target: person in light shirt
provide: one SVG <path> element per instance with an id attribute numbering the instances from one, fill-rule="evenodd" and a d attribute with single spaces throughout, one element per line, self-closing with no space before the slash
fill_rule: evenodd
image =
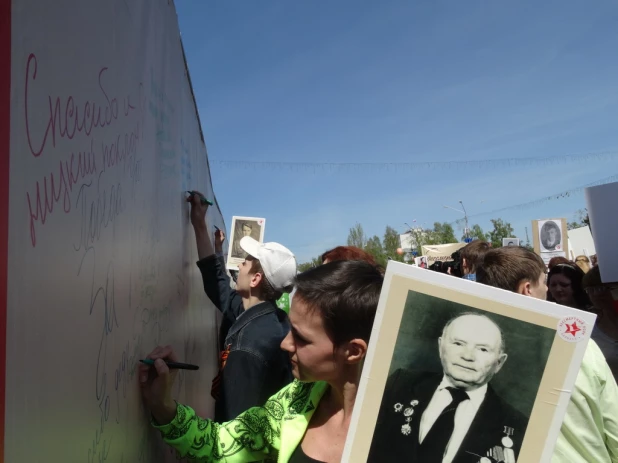
<path id="1" fill-rule="evenodd" d="M 370 454 L 369 463 L 385 462 L 385 455 L 390 454 L 397 457 L 396 461 L 405 454 L 405 461 L 456 463 L 477 463 L 499 445 L 504 462 L 515 463 L 527 425 L 527 419 L 497 395 L 490 384 L 491 380 L 503 367 L 508 357 L 501 329 L 492 319 L 480 313 L 463 313 L 446 322 L 438 342 L 439 354 L 443 369 L 443 375 L 399 369 L 389 377 L 382 403 Z"/>
<path id="2" fill-rule="evenodd" d="M 551 463 L 618 463 L 618 386 L 606 359 L 595 340 L 594 336 L 589 340 L 553 453 Z M 545 299 L 547 294 L 545 266 L 542 260 L 537 254 L 520 247 L 493 249 L 486 254 L 478 272 L 477 282 L 539 299 Z"/>

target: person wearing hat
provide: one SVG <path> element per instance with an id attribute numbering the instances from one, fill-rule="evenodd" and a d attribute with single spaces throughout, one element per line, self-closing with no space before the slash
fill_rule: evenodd
<path id="1" fill-rule="evenodd" d="M 290 293 L 297 270 L 296 258 L 290 250 L 278 243 L 261 243 L 246 235 L 240 241 L 240 245 L 247 256 L 244 262 L 240 264 L 235 289 L 231 289 L 229 276 L 225 270 L 225 261 L 218 256 L 225 235 L 218 229 L 215 235 L 218 249 L 214 249 L 206 226 L 206 212 L 209 205 L 200 203 L 200 194 L 195 194 L 186 199 L 191 205 L 191 220 L 195 233 L 199 259 L 197 265 L 201 273 L 206 294 L 223 315 L 222 326 L 220 333 L 220 352 L 219 372 L 212 384 L 211 393 L 215 401 L 215 422 L 228 422 L 247 409 L 264 403 L 268 398 L 293 380 L 289 355 L 280 349 L 280 344 L 291 329 L 287 314 L 277 306 L 276 302 L 284 292 Z"/>

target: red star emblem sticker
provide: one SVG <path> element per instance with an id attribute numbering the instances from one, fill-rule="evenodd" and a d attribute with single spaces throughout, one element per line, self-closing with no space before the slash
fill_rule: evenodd
<path id="1" fill-rule="evenodd" d="M 578 327 L 576 323 L 575 321 L 572 325 L 566 324 L 567 329 L 566 329 L 565 333 L 568 334 L 572 334 L 570 335 L 576 336 L 577 332 L 581 331 L 581 328 Z"/>

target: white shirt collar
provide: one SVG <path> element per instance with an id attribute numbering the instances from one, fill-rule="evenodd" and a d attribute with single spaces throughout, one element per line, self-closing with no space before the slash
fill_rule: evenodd
<path id="1" fill-rule="evenodd" d="M 474 390 L 470 391 L 466 391 L 470 399 L 470 402 L 476 407 L 478 407 L 484 399 L 487 391 L 487 384 L 486 384 Z M 448 387 L 456 387 L 445 374 L 437 390 L 441 391 Z"/>

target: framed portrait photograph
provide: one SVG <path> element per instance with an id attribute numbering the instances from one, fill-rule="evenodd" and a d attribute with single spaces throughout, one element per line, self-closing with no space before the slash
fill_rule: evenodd
<path id="1" fill-rule="evenodd" d="M 428 268 L 428 261 L 427 256 L 420 256 L 414 258 L 415 265 L 418 267 L 426 269 Z"/>
<path id="2" fill-rule="evenodd" d="M 540 252 L 551 252 L 564 251 L 563 240 L 562 223 L 560 219 L 553 219 L 551 220 L 542 220 L 538 221 L 538 228 L 540 247 Z"/>
<path id="3" fill-rule="evenodd" d="M 569 244 L 567 232 L 567 222 L 565 218 L 558 218 L 554 219 L 532 220 L 533 240 L 534 251 L 539 255 L 546 264 L 554 257 L 567 257 L 569 254 Z"/>
<path id="4" fill-rule="evenodd" d="M 503 238 L 502 241 L 502 245 L 503 247 L 508 246 L 516 246 L 516 247 L 520 245 L 520 240 L 517 238 Z"/>
<path id="5" fill-rule="evenodd" d="M 550 460 L 596 315 L 469 281 L 395 262 L 389 262 L 342 462 L 396 463 L 402 461 L 468 463 L 527 462 L 544 463 Z"/>
<path id="6" fill-rule="evenodd" d="M 227 268 L 231 270 L 238 270 L 238 264 L 242 263 L 248 255 L 240 246 L 240 240 L 245 236 L 249 236 L 262 243 L 264 239 L 265 219 L 252 217 L 233 216 L 231 226 L 231 237 L 228 248 L 227 264 Z"/>

